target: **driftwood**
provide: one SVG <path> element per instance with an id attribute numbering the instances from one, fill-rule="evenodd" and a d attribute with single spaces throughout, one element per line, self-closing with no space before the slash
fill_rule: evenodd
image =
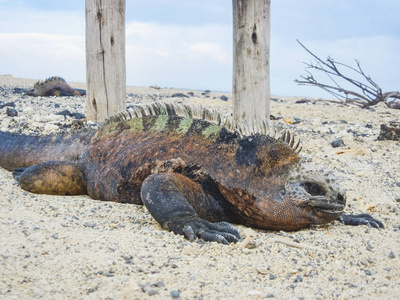
<path id="1" fill-rule="evenodd" d="M 336 99 L 340 100 L 339 103 L 352 104 L 365 108 L 375 105 L 381 102 L 385 103 L 389 108 L 400 109 L 400 95 L 399 91 L 383 92 L 377 83 L 372 80 L 370 76 L 366 75 L 361 67 L 360 63 L 355 59 L 357 67 L 352 67 L 343 63 L 337 62 L 333 58 L 329 57 L 324 61 L 317 56 L 304 46 L 301 42 L 297 40 L 300 45 L 316 60 L 314 63 L 305 63 L 308 69 L 310 69 L 325 73 L 333 83 L 329 84 L 322 83 L 316 80 L 311 72 L 306 70 L 308 76 L 301 76 L 301 80 L 294 80 L 297 84 L 302 85 L 315 86 L 320 88 L 333 95 Z M 354 91 L 349 89 L 343 88 L 339 81 L 344 82 L 358 89 L 358 91 Z M 352 74 L 352 78 L 344 74 L 350 71 Z M 354 79 L 354 76 L 361 77 L 361 80 Z"/>

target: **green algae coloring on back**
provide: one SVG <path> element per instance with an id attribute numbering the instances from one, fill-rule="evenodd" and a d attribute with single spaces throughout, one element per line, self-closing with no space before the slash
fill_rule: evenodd
<path id="1" fill-rule="evenodd" d="M 274 130 L 270 130 L 267 123 L 260 124 L 260 133 L 253 134 L 244 126 L 237 126 L 231 119 L 209 110 L 169 104 L 153 104 L 148 106 L 138 107 L 127 113 L 116 116 L 107 121 L 95 131 L 82 132 L 54 137 L 48 136 L 38 137 L 0 133 L 0 165 L 13 171 L 22 189 L 37 193 L 66 195 L 87 193 L 93 199 L 145 205 L 153 217 L 165 228 L 192 240 L 196 238 L 228 244 L 240 240 L 240 234 L 230 223 L 242 224 L 260 229 L 295 230 L 314 224 L 323 224 L 336 220 L 349 225 L 366 225 L 382 229 L 384 224 L 367 214 L 355 215 L 342 214 L 346 203 L 345 192 L 335 183 L 332 173 L 301 163 L 300 145 L 288 131 L 277 137 Z"/>

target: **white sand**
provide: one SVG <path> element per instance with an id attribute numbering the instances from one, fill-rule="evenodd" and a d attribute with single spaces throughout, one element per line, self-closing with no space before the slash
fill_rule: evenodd
<path id="1" fill-rule="evenodd" d="M 286 125 L 301 138 L 303 145 L 302 154 L 316 164 L 333 170 L 347 190 L 348 205 L 347 212 L 367 212 L 384 222 L 386 229 L 379 230 L 362 227 L 345 226 L 337 222 L 320 227 L 314 227 L 295 232 L 281 232 L 254 230 L 241 226 L 237 226 L 246 240 L 230 247 L 213 243 L 192 243 L 161 228 L 144 207 L 132 205 L 95 201 L 86 196 L 52 196 L 31 194 L 20 189 L 9 171 L 0 168 L 0 299 L 167 299 L 180 294 L 180 299 L 263 299 L 270 296 L 279 299 L 394 299 L 400 295 L 400 177 L 399 173 L 400 155 L 400 143 L 395 141 L 377 141 L 381 124 L 400 119 L 400 111 L 379 105 L 370 110 L 319 102 L 315 104 L 294 104 L 296 98 L 280 98 L 272 103 L 272 114 L 293 120 L 300 119 L 300 124 Z M 31 87 L 36 80 L 15 78 L 9 75 L 0 75 L 0 102 L 15 102 L 19 117 L 7 117 L 6 108 L 0 109 L 0 130 L 28 133 L 57 131 L 61 124 L 71 124 L 72 118 L 65 119 L 53 114 L 66 109 L 85 114 L 85 97 L 34 98 L 12 93 L 14 87 Z M 162 98 L 178 91 L 169 89 L 139 88 L 128 87 L 128 105 Z M 230 112 L 231 102 L 211 98 L 223 95 L 212 93 L 209 99 L 200 92 L 194 91 L 196 97 L 175 99 L 187 103 L 200 103 Z M 334 149 L 329 143 L 338 138 L 343 138 L 346 146 Z M 307 248 L 290 246 L 277 240 L 300 243 Z M 74 87 L 84 88 L 84 84 L 74 83 Z"/>

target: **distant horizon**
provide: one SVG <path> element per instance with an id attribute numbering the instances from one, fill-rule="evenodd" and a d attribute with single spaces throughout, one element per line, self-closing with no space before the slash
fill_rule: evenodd
<path id="1" fill-rule="evenodd" d="M 399 90 L 400 83 L 396 75 L 400 66 L 400 37 L 398 33 L 400 2 L 385 0 L 378 3 L 358 0 L 342 3 L 332 0 L 321 1 L 309 0 L 306 4 L 293 0 L 279 0 L 271 3 L 271 44 L 270 67 L 271 91 L 273 95 L 323 98 L 333 98 L 330 94 L 315 87 L 299 86 L 293 81 L 306 74 L 304 62 L 310 62 L 312 57 L 296 42 L 296 38 L 322 59 L 329 56 L 340 62 L 353 65 L 355 58 L 359 60 L 366 73 L 385 91 Z M 225 0 L 171 0 L 167 2 L 160 0 L 134 0 L 126 2 L 126 62 L 128 86 L 179 86 L 183 89 L 226 91 L 232 91 L 232 6 Z M 67 3 L 59 0 L 44 0 L 30 1 L 0 0 L 0 73 L 8 73 L 21 78 L 45 78 L 57 75 L 69 81 L 85 82 L 85 1 L 72 0 Z M 329 79 L 321 79 L 324 83 Z"/>
<path id="2" fill-rule="evenodd" d="M 157 86 L 161 89 L 174 89 L 178 90 L 187 91 L 193 90 L 194 91 L 203 92 L 209 90 L 214 93 L 227 94 L 231 94 L 232 92 L 231 90 L 227 91 L 207 89 L 186 88 L 176 87 L 164 87 L 156 85 L 136 85 L 126 84 L 126 87 L 141 88 L 149 88 Z M 331 100 L 336 99 L 332 96 L 324 97 L 306 96 L 302 95 L 285 95 L 275 94 L 271 93 L 271 98 L 288 97 L 310 98 L 320 99 L 325 100 Z M 49 77 L 40 79 L 41 78 L 31 78 L 15 76 L 11 74 L 0 74 L 0 76 L 6 76 L 8 75 L 13 77 L 17 79 L 22 79 L 43 81 L 47 79 Z M 86 84 L 86 81 L 80 81 L 70 80 L 72 81 L 67 80 L 67 83 L 81 83 Z M 52 75 L 55 76 L 59 76 L 57 75 Z M 327 95 L 329 95 L 328 92 Z"/>

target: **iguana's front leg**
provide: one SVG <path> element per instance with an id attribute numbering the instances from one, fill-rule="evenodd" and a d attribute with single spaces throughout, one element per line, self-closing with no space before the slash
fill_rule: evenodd
<path id="1" fill-rule="evenodd" d="M 141 191 L 141 197 L 144 204 L 155 219 L 165 228 L 167 228 L 177 234 L 183 235 L 192 242 L 195 237 L 200 238 L 206 241 L 213 241 L 225 244 L 234 243 L 241 239 L 239 232 L 227 222 L 212 223 L 200 217 L 193 206 L 201 207 L 201 201 L 206 201 L 208 196 L 201 188 L 199 184 L 179 174 L 169 173 L 150 175 L 143 183 Z"/>

